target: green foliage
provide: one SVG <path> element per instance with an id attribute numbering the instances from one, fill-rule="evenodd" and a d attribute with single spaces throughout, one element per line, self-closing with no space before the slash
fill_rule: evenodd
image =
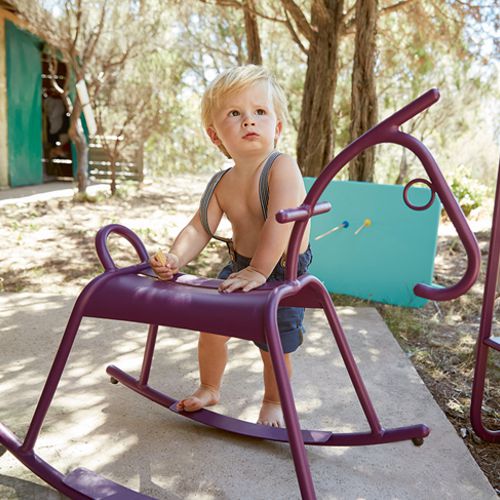
<path id="1" fill-rule="evenodd" d="M 75 203 L 97 203 L 99 200 L 95 196 L 91 195 L 86 192 L 76 192 L 71 200 Z"/>
<path id="2" fill-rule="evenodd" d="M 158 57 L 164 56 L 169 72 L 168 81 L 161 85 L 165 97 L 161 104 L 163 111 L 162 123 L 150 135 L 145 145 L 145 163 L 149 173 L 154 176 L 187 172 L 212 171 L 222 168 L 226 159 L 209 140 L 200 124 L 200 102 L 204 89 L 217 73 L 231 66 L 246 63 L 246 45 L 242 10 L 237 8 L 221 7 L 200 2 L 194 2 L 170 8 L 172 14 L 162 17 L 163 31 L 170 34 L 168 47 L 158 52 Z M 296 138 L 300 117 L 304 78 L 306 67 L 306 58 L 290 39 L 288 31 L 282 24 L 258 20 L 264 64 L 274 72 L 287 92 L 291 119 L 285 128 L 279 144 L 280 149 L 294 155 Z M 153 76 L 157 75 L 158 71 L 153 71 Z"/>
<path id="3" fill-rule="evenodd" d="M 106 10 L 106 28 L 92 59 L 86 63 L 86 78 L 96 114 L 104 135 L 124 137 L 119 144 L 123 157 L 133 156 L 126 149 L 144 145 L 145 174 L 153 176 L 218 169 L 224 164 L 224 158 L 210 142 L 200 125 L 199 108 L 202 92 L 217 73 L 231 66 L 246 63 L 247 53 L 243 14 L 237 2 L 167 2 L 127 0 Z M 496 166 L 495 115 L 491 112 L 498 104 L 499 95 L 495 88 L 495 52 L 485 50 L 492 45 L 488 29 L 482 29 L 485 18 L 492 27 L 495 21 L 482 15 L 487 7 L 470 5 L 466 2 L 400 2 L 399 8 L 393 0 L 379 0 L 376 71 L 378 96 L 379 120 L 384 118 L 431 87 L 439 87 L 443 98 L 430 111 L 404 126 L 405 132 L 414 133 L 435 153 L 440 152 L 439 164 L 445 170 L 453 171 L 458 161 L 464 168 L 473 164 L 475 178 L 488 180 Z M 300 119 L 308 57 L 292 38 L 286 26 L 282 0 L 256 2 L 257 9 L 266 16 L 257 18 L 264 64 L 274 72 L 287 93 L 291 119 L 280 140 L 279 149 L 294 155 Z M 351 98 L 351 78 L 354 42 L 353 33 L 350 28 L 341 39 L 340 54 L 333 120 L 335 153 L 348 144 L 349 137 Z M 401 165 L 400 147 L 377 147 L 376 179 L 380 182 L 394 182 Z M 97 0 L 93 9 L 83 3 L 84 15 L 95 24 L 104 0 Z M 70 0 L 40 0 L 40 3 L 59 7 L 56 12 L 63 13 Z M 295 2 L 309 23 L 311 16 L 311 2 L 301 1 Z M 421 174 L 419 162 L 409 156 L 410 167 L 407 175 Z M 353 16 L 355 0 L 345 1 L 346 22 Z M 308 46 L 307 39 L 296 29 L 304 49 Z M 119 54 L 128 54 L 127 64 L 121 64 Z"/>
<path id="4" fill-rule="evenodd" d="M 465 216 L 469 216 L 471 212 L 482 204 L 486 191 L 485 187 L 475 179 L 463 168 L 459 168 L 451 181 L 450 185 L 451 189 L 463 211 Z"/>
<path id="5" fill-rule="evenodd" d="M 473 166 L 475 178 L 488 185 L 495 176 L 495 170 L 498 163 L 498 115 L 491 111 L 497 109 L 500 96 L 496 82 L 494 43 L 489 26 L 493 26 L 493 21 L 484 22 L 489 6 L 474 6 L 461 2 L 409 2 L 397 9 L 384 10 L 397 2 L 379 0 L 376 72 L 378 99 L 378 115 L 380 121 L 434 86 L 440 90 L 441 98 L 431 109 L 404 125 L 404 131 L 423 141 L 436 158 L 447 179 L 459 164 L 470 172 Z M 351 78 L 354 38 L 348 34 L 341 41 L 341 56 L 334 107 L 335 153 L 339 152 L 349 141 L 351 94 Z M 381 144 L 376 150 L 375 178 L 377 182 L 394 183 L 404 163 L 401 147 Z M 417 158 L 407 150 L 406 156 L 408 171 L 402 176 L 409 179 L 423 175 L 423 170 Z M 474 31 L 476 43 L 470 41 Z"/>

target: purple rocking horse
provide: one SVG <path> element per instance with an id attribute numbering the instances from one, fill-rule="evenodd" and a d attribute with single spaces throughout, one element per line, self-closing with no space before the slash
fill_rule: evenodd
<path id="1" fill-rule="evenodd" d="M 433 300 L 451 300 L 466 292 L 477 279 L 480 261 L 479 248 L 463 214 L 432 156 L 422 143 L 399 129 L 401 125 L 439 100 L 438 90 L 432 89 L 376 126 L 352 143 L 325 168 L 312 187 L 301 206 L 279 212 L 276 217 L 280 223 L 294 223 L 287 254 L 285 282 L 269 283 L 249 293 L 221 294 L 216 290 L 220 281 L 179 274 L 171 281 L 151 280 L 147 252 L 139 237 L 127 228 L 116 224 L 103 227 L 96 236 L 96 249 L 105 271 L 89 283 L 78 297 L 25 438 L 21 440 L 0 423 L 0 443 L 25 465 L 45 481 L 70 498 L 148 498 L 81 467 L 65 475 L 43 460 L 34 450 L 39 433 L 64 369 L 82 318 L 89 317 L 138 322 L 150 325 L 141 370 L 137 378 L 112 365 L 106 368 L 112 382 L 122 384 L 175 413 L 176 400 L 152 387 L 148 383 L 159 325 L 210 332 L 268 344 L 280 392 L 286 428 L 273 428 L 236 419 L 204 409 L 193 413 L 180 412 L 182 416 L 225 430 L 262 439 L 289 442 L 302 498 L 315 499 L 315 492 L 307 457 L 305 445 L 330 446 L 372 445 L 407 440 L 419 446 L 431 430 L 423 424 L 387 429 L 381 425 L 364 384 L 329 294 L 319 279 L 311 275 L 297 276 L 297 264 L 300 242 L 309 219 L 330 209 L 329 202 L 317 203 L 323 191 L 343 167 L 365 149 L 381 143 L 394 143 L 409 149 L 419 158 L 430 180 L 418 179 L 430 187 L 432 198 L 437 193 L 465 248 L 468 258 L 468 267 L 461 281 L 448 288 L 419 283 L 413 288 L 416 295 Z M 370 429 L 365 432 L 336 433 L 331 431 L 301 429 L 289 380 L 287 374 L 275 315 L 279 305 L 323 308 Z M 139 264 L 120 269 L 116 267 L 106 245 L 110 233 L 116 233 L 130 242 L 139 256 Z M 406 188 L 403 201 L 412 208 L 406 196 Z M 495 241 L 497 251 L 500 239 L 497 234 Z"/>

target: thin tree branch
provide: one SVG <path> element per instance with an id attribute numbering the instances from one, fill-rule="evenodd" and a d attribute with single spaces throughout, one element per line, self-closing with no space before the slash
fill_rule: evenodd
<path id="1" fill-rule="evenodd" d="M 83 58 L 85 62 L 92 57 L 98 42 L 102 34 L 104 26 L 108 0 L 104 0 L 101 10 L 100 15 L 99 22 L 96 29 L 93 34 L 91 42 L 85 47 L 84 52 L 84 56 Z"/>
<path id="2" fill-rule="evenodd" d="M 348 16 L 354 12 L 355 3 L 354 6 L 349 9 L 344 16 L 345 20 L 343 26 L 343 34 L 350 35 L 355 34 L 355 18 L 354 14 L 350 19 L 347 19 Z M 389 14 L 415 2 L 415 0 L 402 0 L 397 3 L 383 8 L 379 10 L 379 16 Z"/>
<path id="3" fill-rule="evenodd" d="M 294 20 L 300 33 L 311 43 L 314 39 L 315 33 L 309 22 L 307 20 L 299 6 L 292 0 L 281 0 L 282 5 L 291 16 Z"/>
<path id="4" fill-rule="evenodd" d="M 288 15 L 288 11 L 285 10 L 286 22 L 286 26 L 290 33 L 293 39 L 303 53 L 306 55 L 308 54 L 308 50 L 302 43 L 297 32 L 296 31 Z"/>
<path id="5" fill-rule="evenodd" d="M 75 34 L 73 40 L 73 46 L 77 48 L 78 40 L 82 23 L 82 9 L 81 0 L 78 0 L 76 6 L 75 19 L 76 17 L 76 25 Z"/>
<path id="6" fill-rule="evenodd" d="M 206 0 L 198 0 L 201 2 L 208 5 L 214 5 L 222 7 L 245 8 L 244 5 L 236 0 L 212 0 L 214 1 Z M 254 7 L 255 8 L 248 8 L 249 12 L 258 16 L 263 19 L 284 24 L 286 24 L 286 20 L 271 16 L 265 14 Z"/>
<path id="7" fill-rule="evenodd" d="M 379 10 L 379 15 L 383 15 L 388 14 L 401 8 L 407 5 L 409 5 L 415 2 L 415 0 L 402 0 L 394 4 L 383 8 Z"/>

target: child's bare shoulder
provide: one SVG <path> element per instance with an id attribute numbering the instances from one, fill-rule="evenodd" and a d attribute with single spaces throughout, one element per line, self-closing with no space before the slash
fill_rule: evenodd
<path id="1" fill-rule="evenodd" d="M 287 154 L 282 154 L 276 158 L 270 172 L 270 184 L 276 182 L 284 182 L 287 184 L 298 181 L 302 182 L 302 177 L 299 166 L 294 158 Z"/>
<path id="2" fill-rule="evenodd" d="M 275 165 L 292 165 L 298 167 L 297 163 L 294 157 L 286 153 L 282 153 L 277 156 L 275 161 L 274 162 Z"/>

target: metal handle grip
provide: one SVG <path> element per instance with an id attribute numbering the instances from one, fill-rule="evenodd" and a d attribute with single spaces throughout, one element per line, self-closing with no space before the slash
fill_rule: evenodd
<path id="1" fill-rule="evenodd" d="M 310 205 L 302 205 L 296 208 L 287 209 L 281 210 L 276 214 L 276 220 L 280 223 L 285 223 L 299 221 L 304 221 L 315 215 L 326 213 L 331 210 L 331 203 L 326 201 L 318 203 L 311 209 Z"/>
<path id="2" fill-rule="evenodd" d="M 106 271 L 117 269 L 107 247 L 107 238 L 112 233 L 118 234 L 131 243 L 142 263 L 149 261 L 149 256 L 143 243 L 137 235 L 133 231 L 126 227 L 118 224 L 111 224 L 100 229 L 97 233 L 95 243 L 98 256 L 103 266 Z"/>

